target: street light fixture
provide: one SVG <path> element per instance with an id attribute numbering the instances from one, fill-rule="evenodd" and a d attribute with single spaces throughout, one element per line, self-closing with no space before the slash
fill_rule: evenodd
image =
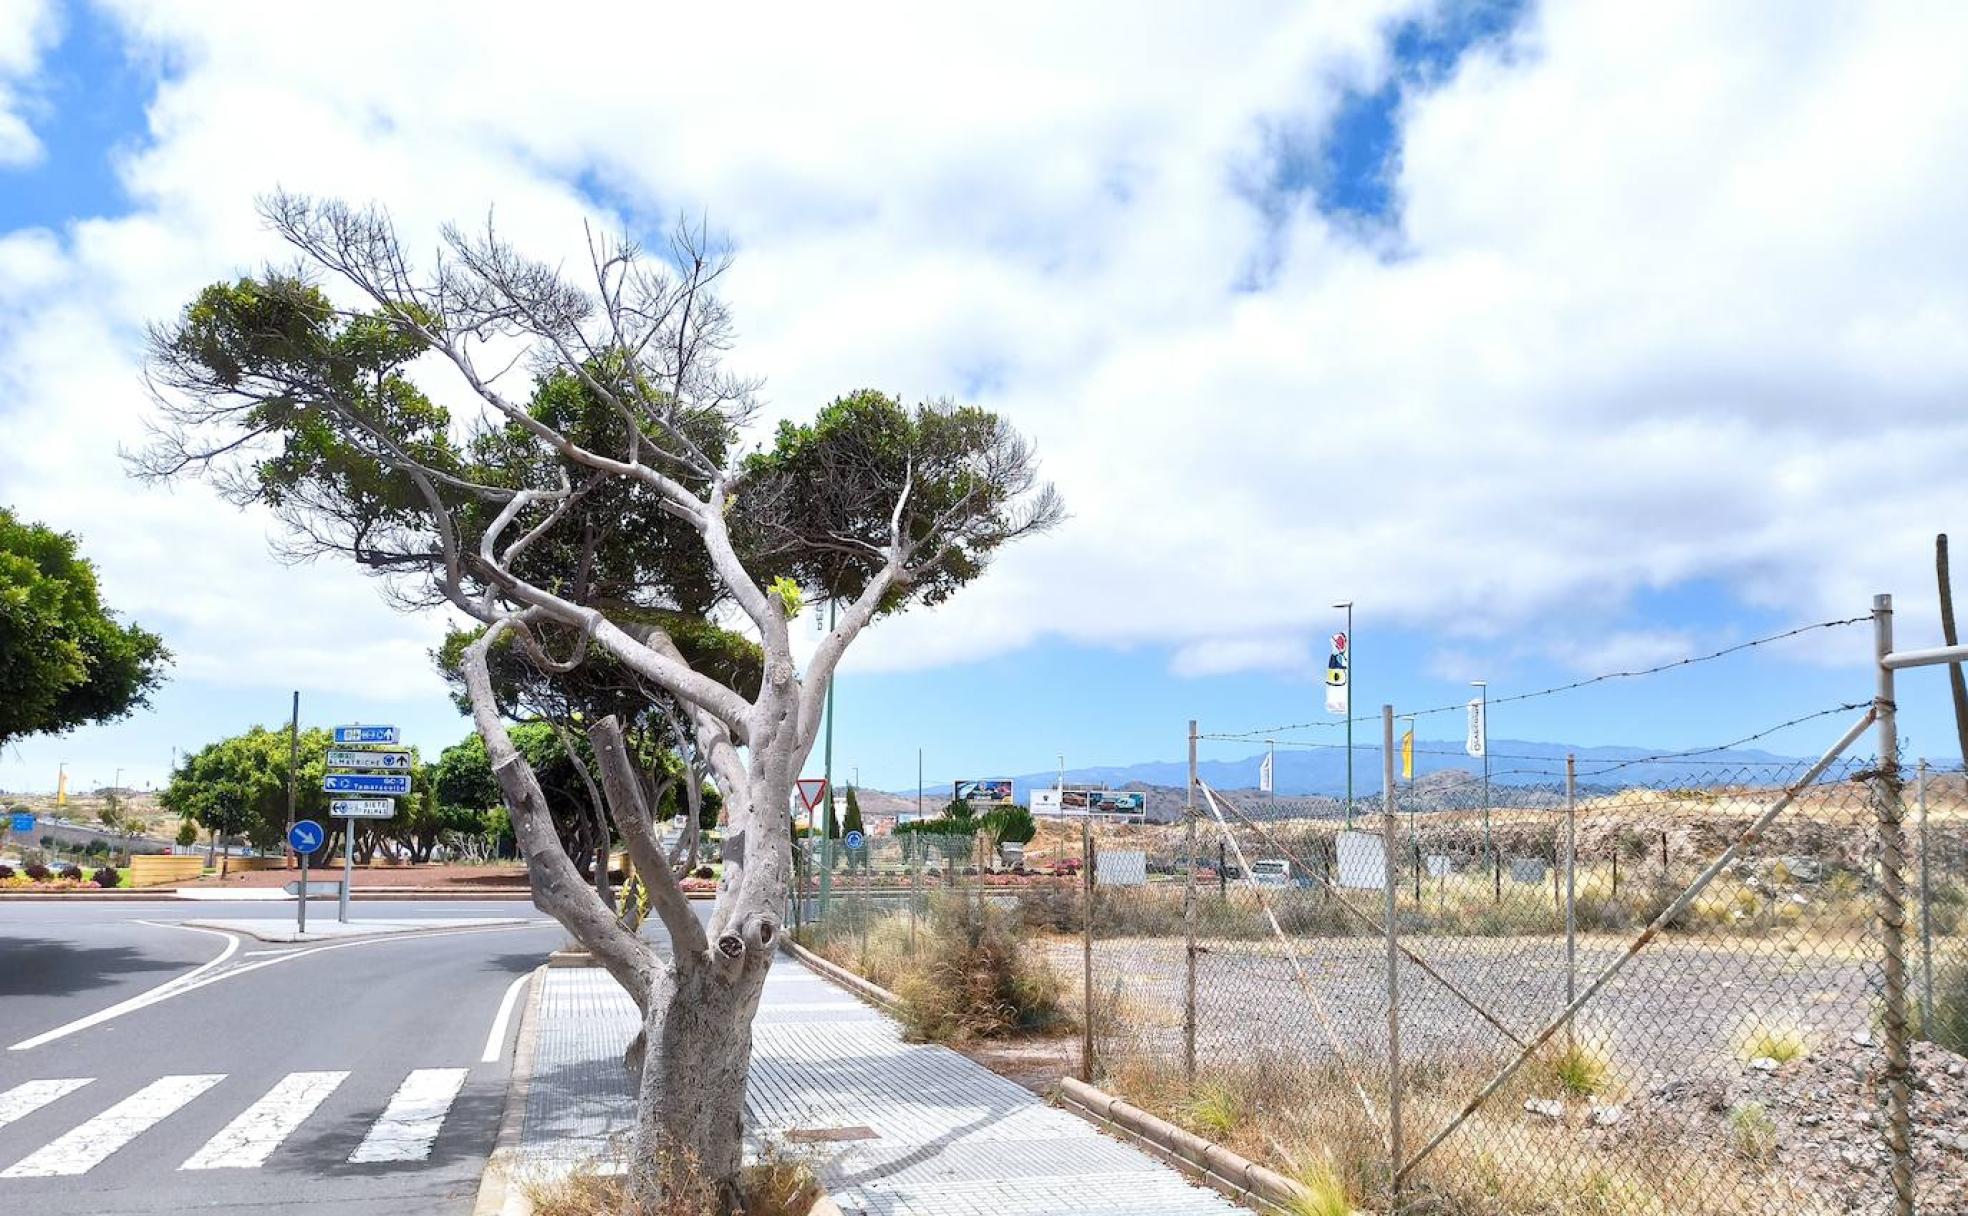
<path id="1" fill-rule="evenodd" d="M 1333 604 L 1332 608 L 1345 610 L 1346 616 L 1346 653 L 1344 657 L 1347 684 L 1346 717 L 1346 790 L 1345 824 L 1349 831 L 1352 827 L 1354 792 L 1353 733 L 1351 707 L 1351 693 L 1354 645 L 1353 634 L 1353 600 Z"/>

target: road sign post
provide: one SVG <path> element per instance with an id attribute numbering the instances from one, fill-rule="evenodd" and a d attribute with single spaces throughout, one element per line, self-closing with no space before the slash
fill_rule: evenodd
<path id="1" fill-rule="evenodd" d="M 387 819 L 395 816 L 394 798 L 411 794 L 413 759 L 409 750 L 395 746 L 401 742 L 397 727 L 355 725 L 334 727 L 333 742 L 338 746 L 327 751 L 323 791 L 342 796 L 331 800 L 331 814 L 342 821 L 344 840 L 344 873 L 338 900 L 338 922 L 347 923 L 353 878 L 354 825 L 358 819 Z M 305 905 L 305 887 L 301 899 Z"/>
<path id="2" fill-rule="evenodd" d="M 316 850 L 320 848 L 326 836 L 319 826 L 311 821 L 298 821 L 288 829 L 288 845 L 298 854 L 300 861 L 300 895 L 297 905 L 297 933 L 306 933 L 306 913 L 309 857 Z"/>

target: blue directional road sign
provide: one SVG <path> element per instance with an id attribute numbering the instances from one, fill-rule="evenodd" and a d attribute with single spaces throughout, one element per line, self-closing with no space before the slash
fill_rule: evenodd
<path id="1" fill-rule="evenodd" d="M 861 831 L 855 830 L 846 833 L 843 839 L 844 846 L 851 851 L 863 847 L 865 837 Z"/>
<path id="2" fill-rule="evenodd" d="M 10 827 L 13 832 L 23 833 L 32 831 L 36 824 L 36 817 L 30 813 L 15 813 L 10 816 Z"/>
<path id="3" fill-rule="evenodd" d="M 350 726 L 335 726 L 333 742 L 337 744 L 395 744 L 400 742 L 398 727 L 393 726 Z"/>
<path id="4" fill-rule="evenodd" d="M 406 796 L 410 793 L 412 777 L 408 774 L 373 774 L 331 773 L 324 776 L 322 788 L 326 792 L 333 794 Z"/>
<path id="5" fill-rule="evenodd" d="M 298 853 L 309 854 L 321 848 L 325 839 L 325 834 L 319 825 L 311 821 L 302 820 L 295 823 L 289 830 L 287 837 L 288 844 Z"/>

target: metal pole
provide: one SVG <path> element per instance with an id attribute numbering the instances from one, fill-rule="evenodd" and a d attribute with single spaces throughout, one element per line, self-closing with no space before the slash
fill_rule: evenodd
<path id="1" fill-rule="evenodd" d="M 824 792 L 824 809 L 821 818 L 821 853 L 819 895 L 819 920 L 824 932 L 828 922 L 832 881 L 832 828 L 834 824 L 833 795 L 831 772 L 834 713 L 834 680 L 830 672 L 825 703 L 825 736 L 823 762 Z M 829 598 L 829 632 L 835 627 L 837 601 Z"/>
<path id="2" fill-rule="evenodd" d="M 306 931 L 306 911 L 308 892 L 308 865 L 309 853 L 301 852 L 299 856 L 300 866 L 300 894 L 297 906 L 297 933 L 304 935 Z"/>
<path id="3" fill-rule="evenodd" d="M 1389 1086 L 1388 1112 L 1389 1124 L 1390 1178 L 1389 1212 L 1397 1216 L 1401 1210 L 1400 1189 L 1403 1154 L 1402 1091 L 1399 1001 L 1398 880 L 1395 845 L 1398 829 L 1395 792 L 1393 706 L 1382 705 L 1383 766 L 1383 838 Z"/>
<path id="4" fill-rule="evenodd" d="M 1184 808 L 1184 861 L 1185 877 L 1183 909 L 1186 955 L 1184 1015 L 1184 1080 L 1193 1087 L 1196 1071 L 1197 1004 L 1197 969 L 1195 869 L 1196 815 L 1194 803 L 1198 771 L 1198 736 L 1196 720 L 1190 720 L 1188 736 L 1189 777 Z"/>
<path id="5" fill-rule="evenodd" d="M 1346 707 L 1346 795 L 1345 826 L 1350 830 L 1353 825 L 1354 775 L 1353 730 L 1353 715 L 1351 711 L 1351 697 L 1354 686 L 1354 668 L 1353 659 L 1355 647 L 1353 632 L 1353 603 L 1349 601 L 1344 604 L 1346 612 L 1346 644 L 1345 665 L 1347 694 Z"/>
<path id="6" fill-rule="evenodd" d="M 292 701 L 292 713 L 290 723 L 290 763 L 287 785 L 286 829 L 290 834 L 296 821 L 296 786 L 298 766 L 298 718 L 300 694 L 298 690 L 294 690 Z M 292 852 L 291 845 L 287 848 Z"/>
<path id="7" fill-rule="evenodd" d="M 1494 901 L 1500 902 L 1501 890 L 1500 861 L 1497 857 L 1492 837 L 1491 821 L 1490 758 L 1487 736 L 1488 729 L 1487 708 L 1487 681 L 1473 681 L 1479 689 L 1483 753 L 1482 804 L 1482 821 L 1485 850 L 1492 858 Z"/>
<path id="8" fill-rule="evenodd" d="M 1881 939 L 1886 1106 L 1885 1140 L 1891 1157 L 1890 1170 L 1897 1216 L 1915 1216 L 1909 1094 L 1909 1035 L 1904 950 L 1905 915 L 1903 882 L 1904 846 L 1896 715 L 1894 670 L 1883 662 L 1892 651 L 1893 628 L 1891 595 L 1875 595 L 1873 611 L 1877 689 L 1875 703 L 1877 761 L 1872 783 L 1880 851 L 1879 918 Z"/>
<path id="9" fill-rule="evenodd" d="M 1094 1017 L 1092 965 L 1094 870 L 1093 843 L 1091 833 L 1091 807 L 1082 815 L 1083 857 L 1082 891 L 1083 895 L 1083 1020 L 1081 1079 L 1091 1085 L 1094 1075 Z M 1063 764 L 1062 760 L 1062 792 L 1063 788 Z"/>
<path id="10" fill-rule="evenodd" d="M 1566 759 L 1566 843 L 1565 866 L 1566 999 L 1568 1007 L 1576 998 L 1576 875 L 1575 870 L 1576 848 L 1576 775 L 1575 754 L 1568 753 Z M 1568 1038 L 1573 1024 L 1567 1023 Z"/>
<path id="11" fill-rule="evenodd" d="M 1918 837 L 1920 853 L 1919 883 L 1920 887 L 1920 928 L 1922 943 L 1922 973 L 1921 1019 L 1922 1037 L 1933 1041 L 1933 953 L 1930 892 L 1927 792 L 1928 764 L 1923 758 L 1917 764 Z"/>
<path id="12" fill-rule="evenodd" d="M 350 895 L 352 884 L 355 817 L 344 817 L 344 876 L 338 904 L 338 922 L 348 923 Z"/>
<path id="13" fill-rule="evenodd" d="M 918 821 L 924 819 L 924 791 L 923 768 L 923 750 L 919 746 L 918 753 L 918 797 L 917 801 Z"/>

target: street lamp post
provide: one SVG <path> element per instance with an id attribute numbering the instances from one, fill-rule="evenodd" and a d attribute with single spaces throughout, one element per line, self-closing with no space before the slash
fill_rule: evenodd
<path id="1" fill-rule="evenodd" d="M 1485 850 L 1491 855 L 1495 888 L 1495 897 L 1500 900 L 1500 863 L 1496 856 L 1491 833 L 1490 810 L 1490 758 L 1487 743 L 1487 681 L 1473 680 L 1470 685 L 1479 690 L 1483 776 L 1481 808 Z"/>
<path id="2" fill-rule="evenodd" d="M 1333 604 L 1334 609 L 1344 609 L 1346 614 L 1345 646 L 1346 698 L 1346 785 L 1345 825 L 1348 830 L 1352 829 L 1354 791 L 1353 724 L 1351 710 L 1351 689 L 1352 685 L 1354 644 L 1353 629 L 1353 601 Z"/>

